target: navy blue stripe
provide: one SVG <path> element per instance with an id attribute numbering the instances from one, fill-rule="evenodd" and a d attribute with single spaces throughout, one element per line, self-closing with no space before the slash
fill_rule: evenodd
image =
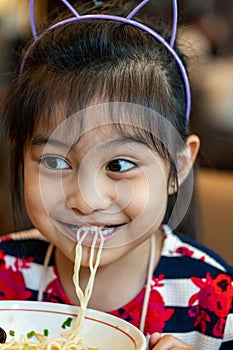
<path id="1" fill-rule="evenodd" d="M 59 296 L 55 295 L 47 294 L 49 293 L 45 292 L 43 294 L 43 301 L 47 301 L 51 302 L 60 303 L 64 304 L 64 302 Z M 33 301 L 37 301 L 38 295 L 38 291 L 32 290 L 29 288 L 26 289 L 32 293 L 30 297 L 27 299 Z"/>
<path id="2" fill-rule="evenodd" d="M 165 328 L 164 326 L 163 332 L 170 333 L 181 332 L 179 333 L 189 332 L 194 330 L 194 325 L 193 327 L 194 320 L 188 316 L 188 307 L 174 307 L 175 311 L 170 319 L 165 323 Z M 172 308 L 172 307 L 173 306 L 169 307 Z"/>
<path id="3" fill-rule="evenodd" d="M 231 266 L 218 254 L 212 250 L 201 244 L 195 241 L 181 233 L 173 232 L 174 236 L 175 234 L 179 239 L 185 243 L 189 244 L 194 247 L 202 251 L 214 259 L 220 264 L 233 276 L 233 266 Z"/>
<path id="4" fill-rule="evenodd" d="M 213 279 L 219 274 L 224 272 L 217 268 L 210 265 L 205 262 L 185 256 L 173 257 L 168 257 L 162 256 L 160 261 L 154 273 L 156 277 L 161 274 L 164 274 L 164 279 L 172 279 L 189 278 L 193 276 L 204 278 L 206 277 L 207 272 L 209 272 Z M 187 266 L 187 268 L 184 267 Z"/>
<path id="5" fill-rule="evenodd" d="M 233 340 L 230 340 L 230 341 L 222 343 L 222 344 L 219 350 L 233 350 Z"/>
<path id="6" fill-rule="evenodd" d="M 27 299 L 33 301 L 37 301 L 38 293 L 38 291 L 30 290 L 32 289 L 27 288 L 27 290 L 32 292 L 32 295 Z"/>
<path id="7" fill-rule="evenodd" d="M 2 242 L 0 245 L 0 250 L 3 250 L 5 254 L 9 255 L 16 258 L 22 258 L 22 257 L 26 259 L 32 257 L 34 258 L 34 262 L 43 265 L 44 261 L 44 259 L 48 246 L 48 242 L 42 240 L 34 239 L 29 239 L 25 240 L 17 240 L 13 241 L 13 240 Z M 53 258 L 52 256 L 50 263 L 51 264 L 53 264 Z"/>
<path id="8" fill-rule="evenodd" d="M 202 325 L 200 321 L 196 326 L 195 328 L 194 323 L 196 321 L 196 317 L 193 317 L 193 318 L 189 316 L 188 311 L 192 308 L 190 307 L 176 307 L 174 313 L 170 319 L 166 322 L 163 332 L 170 333 L 182 333 L 191 332 L 195 330 L 201 333 L 202 333 Z M 205 331 L 205 335 L 207 335 L 211 337 L 215 337 L 213 335 L 213 329 L 219 320 L 219 317 L 217 316 L 212 312 L 208 310 L 208 316 L 210 317 L 211 321 L 212 322 L 205 322 L 206 329 Z"/>

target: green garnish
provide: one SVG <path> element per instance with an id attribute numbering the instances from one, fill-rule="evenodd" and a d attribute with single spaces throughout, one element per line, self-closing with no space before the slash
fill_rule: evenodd
<path id="1" fill-rule="evenodd" d="M 27 338 L 30 339 L 35 335 L 35 332 L 33 331 L 29 331 L 31 332 L 27 333 Z"/>
<path id="2" fill-rule="evenodd" d="M 10 330 L 9 333 L 10 336 L 15 336 L 15 331 L 14 330 Z"/>
<path id="3" fill-rule="evenodd" d="M 66 327 L 70 327 L 73 319 L 70 317 L 69 317 L 63 322 L 62 327 L 64 330 Z"/>
<path id="4" fill-rule="evenodd" d="M 48 329 L 44 329 L 43 333 L 45 334 L 43 335 L 47 337 L 49 333 Z"/>

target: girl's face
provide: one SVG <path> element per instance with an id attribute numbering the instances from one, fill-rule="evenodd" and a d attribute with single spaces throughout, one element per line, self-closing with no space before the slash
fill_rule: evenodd
<path id="1" fill-rule="evenodd" d="M 90 247 L 93 237 L 93 232 L 96 226 L 101 228 L 105 240 L 101 260 L 102 265 L 108 264 L 120 258 L 149 238 L 160 226 L 166 210 L 167 201 L 168 167 L 155 152 L 151 151 L 146 145 L 131 139 L 123 138 L 120 133 L 113 125 L 96 127 L 83 135 L 77 142 L 70 145 L 66 138 L 43 132 L 38 129 L 34 134 L 31 144 L 26 150 L 25 155 L 24 178 L 24 186 L 26 206 L 30 219 L 37 229 L 50 241 L 61 250 L 68 259 L 74 261 L 75 256 L 76 234 L 79 228 L 81 237 L 85 227 L 88 227 L 88 233 L 83 243 L 83 257 L 82 264 L 87 267 L 89 260 Z"/>

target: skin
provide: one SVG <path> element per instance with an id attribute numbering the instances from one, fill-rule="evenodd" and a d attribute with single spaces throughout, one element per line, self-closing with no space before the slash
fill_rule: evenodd
<path id="1" fill-rule="evenodd" d="M 77 227 L 90 226 L 118 225 L 117 232 L 105 240 L 100 262 L 95 279 L 94 289 L 88 307 L 106 311 L 110 311 L 118 308 L 128 302 L 139 293 L 146 281 L 149 255 L 150 237 L 155 233 L 156 241 L 156 258 L 154 262 L 154 269 L 158 263 L 163 243 L 163 235 L 160 228 L 166 210 L 167 200 L 167 194 L 173 192 L 174 188 L 170 186 L 169 167 L 159 156 L 145 145 L 131 140 L 123 139 L 119 132 L 111 126 L 102 127 L 91 130 L 82 136 L 77 143 L 70 147 L 68 141 L 58 137 L 48 140 L 51 133 L 45 133 L 40 129 L 35 130 L 32 143 L 25 150 L 24 165 L 24 186 L 26 207 L 30 218 L 35 227 L 56 247 L 55 254 L 56 264 L 61 283 L 70 300 L 75 304 L 79 304 L 72 279 L 73 275 L 75 256 L 75 249 L 74 232 Z M 150 349 L 171 349 L 175 350 L 192 348 L 173 337 L 162 337 L 156 333 L 150 339 Z M 188 138 L 186 146 L 190 155 L 189 164 L 180 159 L 181 169 L 179 180 L 180 184 L 185 179 L 196 156 L 199 145 L 199 139 L 193 135 Z M 89 276 L 89 266 L 90 244 L 93 236 L 90 232 L 84 246 L 80 274 L 80 285 L 83 290 Z M 119 294 L 119 280 L 122 288 Z"/>
<path id="2" fill-rule="evenodd" d="M 150 337 L 149 344 L 149 349 L 152 350 L 184 350 L 184 349 L 188 350 L 192 350 L 192 346 L 191 348 L 188 344 L 186 344 L 177 338 L 168 334 L 163 336 L 159 333 L 155 333 Z"/>

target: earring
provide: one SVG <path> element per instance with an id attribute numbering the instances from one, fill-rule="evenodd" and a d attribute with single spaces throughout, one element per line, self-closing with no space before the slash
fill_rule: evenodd
<path id="1" fill-rule="evenodd" d="M 176 182 L 173 180 L 172 180 L 169 185 L 171 193 L 174 194 L 176 191 Z"/>

